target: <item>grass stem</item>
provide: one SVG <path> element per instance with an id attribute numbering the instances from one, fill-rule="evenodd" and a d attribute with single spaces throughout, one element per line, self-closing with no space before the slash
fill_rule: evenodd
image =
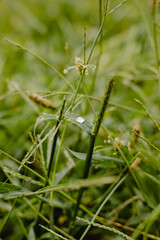
<path id="1" fill-rule="evenodd" d="M 114 82 L 114 77 L 112 77 L 109 82 L 105 92 L 103 101 L 102 101 L 98 115 L 94 125 L 90 136 L 90 140 L 89 144 L 86 158 L 85 163 L 83 175 L 83 177 L 81 178 L 86 179 L 88 176 L 91 164 L 92 157 L 94 148 L 95 141 L 101 124 L 110 98 L 112 90 L 113 90 Z M 84 189 L 83 188 L 79 190 L 77 201 L 73 218 L 73 223 L 74 223 L 76 218 L 79 207 L 83 193 Z"/>

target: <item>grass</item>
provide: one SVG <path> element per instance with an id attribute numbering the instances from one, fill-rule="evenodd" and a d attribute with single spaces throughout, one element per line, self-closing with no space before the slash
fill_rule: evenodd
<path id="1" fill-rule="evenodd" d="M 90 239 L 107 240 L 136 239 L 134 240 L 160 239 L 160 167 L 159 158 L 160 154 L 159 141 L 160 132 L 159 97 L 160 88 L 159 67 L 159 4 L 157 0 L 128 1 L 113 0 L 81 1 L 66 0 L 44 1 L 17 0 L 13 1 L 1 1 L 0 6 L 1 49 L 0 64 L 1 84 L 0 95 L 0 239 L 4 240 L 25 239 L 35 240 L 46 239 L 68 239 L 75 240 Z M 114 90 L 112 75 L 115 80 Z"/>

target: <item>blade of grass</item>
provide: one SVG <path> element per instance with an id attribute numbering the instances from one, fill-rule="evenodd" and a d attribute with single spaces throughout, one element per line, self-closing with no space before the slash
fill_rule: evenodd
<path id="1" fill-rule="evenodd" d="M 65 134 L 67 126 L 68 124 L 66 120 L 62 135 L 60 144 L 58 150 L 57 155 L 55 161 L 54 167 L 53 170 L 52 179 L 51 183 L 53 187 L 54 186 L 55 176 L 57 168 L 57 166 L 58 162 L 61 149 Z M 54 217 L 54 207 L 50 207 L 50 227 L 53 231 Z M 53 193 L 51 190 L 50 197 L 50 202 L 53 203 Z M 52 239 L 54 239 L 52 235 L 51 238 Z"/>
<path id="2" fill-rule="evenodd" d="M 145 138 L 140 135 L 134 131 L 133 130 L 131 131 L 144 141 L 151 147 L 158 151 L 159 153 L 160 151 L 160 149 L 153 144 Z"/>
<path id="3" fill-rule="evenodd" d="M 58 234 L 52 230 L 40 224 L 41 227 L 49 232 L 54 235 L 64 240 L 68 240 L 69 239 L 62 236 L 63 235 Z"/>
<path id="4" fill-rule="evenodd" d="M 153 38 L 151 30 L 149 26 L 149 22 L 148 17 L 145 12 L 142 4 L 142 1 L 135 0 L 136 5 L 139 10 L 142 17 L 143 23 L 144 21 L 144 26 L 145 26 L 149 41 L 150 41 L 151 46 L 154 52 L 154 49 L 155 51 Z"/>
<path id="5" fill-rule="evenodd" d="M 97 223 L 91 222 L 85 219 L 77 217 L 77 219 L 86 223 L 95 227 L 96 227 L 110 231 L 115 233 L 119 235 L 128 240 L 134 240 L 134 239 L 130 237 L 122 232 L 121 232 L 118 230 L 114 228 L 113 228 L 103 225 Z"/>
<path id="6" fill-rule="evenodd" d="M 50 224 L 50 221 L 37 210 L 30 202 L 27 198 L 24 198 L 25 201 L 32 210 L 38 215 L 48 224 Z M 75 240 L 75 238 L 73 238 L 73 237 L 69 235 L 61 229 L 55 225 L 54 226 L 55 230 L 67 237 L 67 238 L 71 240 Z"/>
<path id="7" fill-rule="evenodd" d="M 137 227 L 137 231 L 138 229 L 140 231 L 144 229 L 147 224 L 149 224 L 149 227 L 160 215 L 160 204 L 156 206 L 155 209 L 153 209 L 151 213 L 146 217 L 142 223 L 139 223 L 141 224 Z M 135 240 L 139 235 L 139 232 L 136 231 L 136 232 L 133 233 L 132 236 Z M 160 238 L 160 237 L 158 238 L 159 240 Z"/>
<path id="8" fill-rule="evenodd" d="M 25 47 L 20 44 L 13 41 L 7 38 L 5 38 L 3 39 L 15 46 L 25 51 L 33 56 L 43 64 L 49 68 L 56 73 L 59 77 L 63 79 L 68 86 L 74 91 L 75 91 L 74 87 L 70 84 L 66 78 L 55 68 L 51 65 L 45 60 L 39 56 L 37 54 L 33 52 L 29 49 Z"/>
<path id="9" fill-rule="evenodd" d="M 35 185 L 42 186 L 44 186 L 44 183 L 41 182 L 33 179 L 32 178 L 19 173 L 20 172 L 17 172 L 6 167 L 2 167 L 3 171 L 8 173 L 12 176 L 16 176 L 17 178 L 22 179 L 27 182 L 29 182 Z"/>
<path id="10" fill-rule="evenodd" d="M 123 176 L 121 180 L 119 180 L 115 186 L 110 192 L 99 207 L 97 211 L 94 215 L 94 216 L 91 221 L 87 228 L 85 230 L 80 239 L 80 240 L 84 239 L 84 238 L 88 232 L 91 226 L 94 222 L 97 216 L 98 216 L 102 209 L 105 205 L 109 199 L 112 195 L 117 189 L 121 184 L 121 182 L 122 184 L 127 177 L 129 175 L 127 174 L 124 176 Z"/>
<path id="11" fill-rule="evenodd" d="M 157 34 L 156 19 L 158 4 L 158 1 L 157 0 L 153 0 L 152 12 L 153 22 L 153 34 L 154 44 L 155 52 L 156 64 L 158 70 L 159 67 L 159 52 L 158 47 Z"/>
<path id="12" fill-rule="evenodd" d="M 22 165 L 19 167 L 19 171 L 24 165 L 25 167 L 25 164 L 35 152 L 38 147 L 52 134 L 54 135 L 52 136 L 54 136 L 59 128 L 59 127 L 61 123 L 61 121 L 56 129 L 52 128 L 41 140 L 37 145 L 35 144 L 33 144 L 33 145 L 29 151 L 26 155 L 25 157 L 20 164 Z"/>
<path id="13" fill-rule="evenodd" d="M 135 100 L 136 102 L 140 104 L 143 109 L 151 119 L 154 124 L 158 130 L 159 131 L 160 131 L 160 127 L 156 121 L 153 117 L 149 112 L 142 102 L 140 100 L 136 99 Z"/>
<path id="14" fill-rule="evenodd" d="M 51 153 L 49 164 L 48 169 L 47 175 L 48 177 L 49 178 L 53 163 L 53 162 L 55 151 L 57 140 L 59 133 L 59 129 L 58 129 L 54 137 L 53 142 Z M 58 119 L 56 124 L 56 128 L 57 128 L 61 120 L 62 120 L 63 114 L 64 109 L 66 101 L 66 98 L 64 97 L 62 105 L 60 111 Z"/>
<path id="15" fill-rule="evenodd" d="M 106 17 L 110 15 L 124 4 L 127 0 L 125 0 L 122 2 L 113 9 L 107 14 L 108 6 L 109 8 L 109 2 L 111 1 L 107 1 L 106 7 L 105 9 L 104 16 L 102 20 L 101 25 L 96 36 L 91 48 L 91 50 L 87 60 L 86 64 L 88 64 L 90 60 L 94 49 L 99 37 L 101 34 L 106 18 Z"/>
<path id="16" fill-rule="evenodd" d="M 105 92 L 103 101 L 102 101 L 98 115 L 94 125 L 92 129 L 91 135 L 90 136 L 90 140 L 88 148 L 87 156 L 86 157 L 84 169 L 83 174 L 83 179 L 86 179 L 88 176 L 91 164 L 91 160 L 92 158 L 95 141 L 100 127 L 106 110 L 113 88 L 114 84 L 114 77 L 112 77 L 109 82 Z M 80 204 L 84 189 L 83 188 L 79 191 L 78 195 L 77 202 L 75 210 L 73 219 L 73 223 L 74 223 L 76 218 L 79 207 L 79 203 Z"/>
<path id="17" fill-rule="evenodd" d="M 55 128 L 56 129 L 57 127 L 57 130 L 54 136 L 53 141 L 51 152 L 50 158 L 49 161 L 49 165 L 47 171 L 46 181 L 45 186 L 46 187 L 49 182 L 50 173 L 52 168 L 53 168 L 54 160 L 54 156 L 57 143 L 57 140 L 59 133 L 60 122 L 62 121 L 63 113 L 65 105 L 66 100 L 65 97 L 64 97 L 60 111 Z M 53 224 L 53 206 L 50 206 L 50 222 L 52 226 Z M 35 229 L 39 230 L 38 229 L 39 217 L 37 217 L 37 220 L 35 222 Z M 43 202 L 41 200 L 39 208 L 39 212 L 41 212 L 43 206 Z M 52 235 L 51 238 L 53 238 Z"/>
<path id="18" fill-rule="evenodd" d="M 55 186 L 51 186 L 38 190 L 34 192 L 29 191 L 29 192 L 22 189 L 22 191 L 13 191 L 12 193 L 8 193 L 0 194 L 0 198 L 8 200 L 12 199 L 25 197 L 34 196 L 41 194 L 48 193 L 53 191 L 66 190 L 64 191 L 73 190 L 78 190 L 81 188 L 87 187 L 95 185 L 95 186 L 105 184 L 109 184 L 115 181 L 116 179 L 117 178 L 113 176 L 111 177 L 103 177 L 95 178 L 80 180 L 73 182 L 74 183 L 59 184 Z"/>
<path id="19" fill-rule="evenodd" d="M 29 167 L 25 165 L 24 166 L 27 170 L 31 172 L 42 180 L 45 181 L 45 178 L 35 171 Z M 21 164 L 21 162 L 15 158 L 5 152 L 1 150 L 0 149 L 0 153 L 5 155 L 6 156 L 10 159 L 19 164 Z"/>
<path id="20" fill-rule="evenodd" d="M 4 227 L 8 220 L 13 210 L 16 203 L 17 199 L 15 199 L 12 205 L 12 208 L 11 209 L 5 217 L 3 221 L 1 222 L 0 227 L 0 234 L 2 232 Z"/>
<path id="21" fill-rule="evenodd" d="M 14 207 L 14 212 L 18 221 L 21 228 L 23 232 L 25 237 L 28 239 L 28 234 L 26 229 L 23 223 L 23 222 L 19 216 L 15 208 Z"/>
<path id="22" fill-rule="evenodd" d="M 152 239 L 159 240 L 160 240 L 160 238 L 151 234 L 146 233 L 138 230 L 134 228 L 124 225 L 118 222 L 112 221 L 102 217 L 98 216 L 97 215 L 96 220 L 98 220 L 100 223 L 108 225 L 109 224 L 119 228 L 121 228 L 131 232 L 137 232 L 141 234 L 141 235 L 145 235 L 150 238 Z M 75 200 L 70 196 L 66 193 L 62 191 L 58 191 L 60 194 L 69 200 L 73 203 L 76 204 L 76 200 Z M 94 213 L 93 213 L 83 205 L 81 204 L 80 203 L 80 208 L 91 217 L 94 217 Z"/>

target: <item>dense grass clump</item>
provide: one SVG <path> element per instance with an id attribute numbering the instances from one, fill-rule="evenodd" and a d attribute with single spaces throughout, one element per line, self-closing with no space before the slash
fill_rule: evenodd
<path id="1" fill-rule="evenodd" d="M 0 231 L 0 239 L 11 240 L 68 239 L 119 240 L 123 239 L 134 240 L 160 239 L 160 156 L 159 139 L 160 135 L 159 114 L 160 99 L 159 44 L 160 37 L 159 30 L 159 1 L 153 0 L 100 0 L 76 1 L 72 0 L 36 1 L 0 1 L 1 54 L 0 59 L 1 86 L 0 91 Z"/>

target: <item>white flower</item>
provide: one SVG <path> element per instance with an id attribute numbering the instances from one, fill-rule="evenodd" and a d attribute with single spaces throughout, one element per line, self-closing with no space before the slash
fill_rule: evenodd
<path id="1" fill-rule="evenodd" d="M 94 71 L 96 67 L 95 65 L 89 64 L 85 65 L 80 57 L 75 57 L 75 66 L 71 66 L 66 69 L 64 69 L 63 73 L 66 74 L 68 73 L 68 70 L 72 69 L 76 69 L 78 70 L 78 74 L 82 74 L 85 69 L 85 74 L 88 75 L 88 69 L 86 68 L 90 68 Z"/>
<path id="2" fill-rule="evenodd" d="M 64 69 L 63 73 L 66 74 L 68 74 L 68 70 L 66 69 Z"/>

